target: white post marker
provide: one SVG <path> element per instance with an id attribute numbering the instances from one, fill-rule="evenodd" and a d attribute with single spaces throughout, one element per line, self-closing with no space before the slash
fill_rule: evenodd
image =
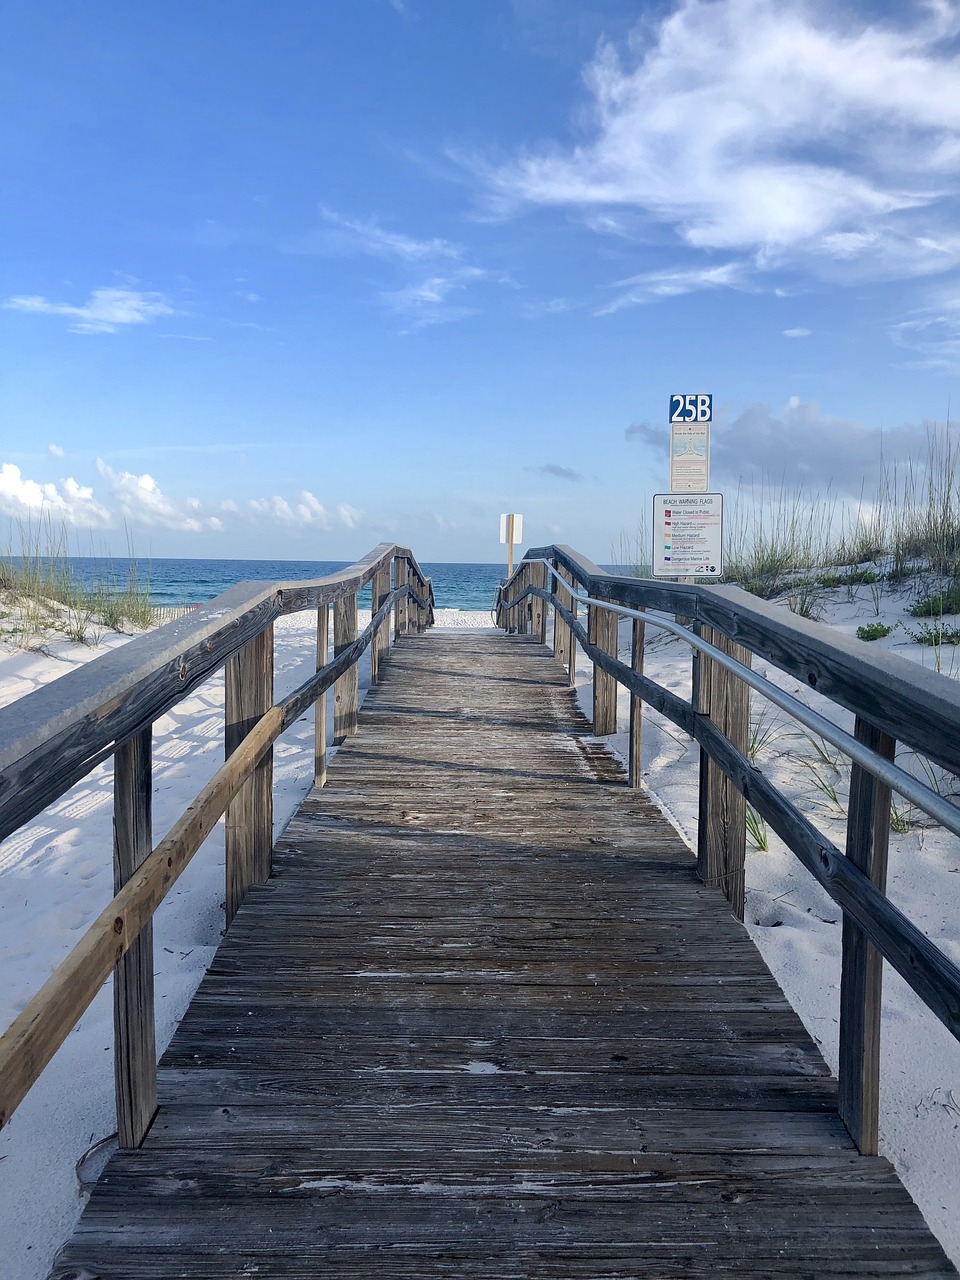
<path id="1" fill-rule="evenodd" d="M 513 556 L 514 546 L 522 541 L 523 515 L 510 513 L 512 514 L 500 514 L 500 543 L 508 545 L 508 569 L 507 578 L 511 577 L 513 572 Z"/>
<path id="2" fill-rule="evenodd" d="M 720 578 L 723 572 L 722 547 L 722 518 L 723 496 L 719 493 L 682 494 L 654 494 L 653 507 L 653 541 L 652 572 L 654 577 L 689 577 Z"/>

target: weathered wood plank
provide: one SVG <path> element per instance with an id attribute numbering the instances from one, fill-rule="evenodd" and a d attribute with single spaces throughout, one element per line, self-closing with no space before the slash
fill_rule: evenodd
<path id="1" fill-rule="evenodd" d="M 157 1108 L 153 927 L 149 921 L 117 965 L 114 977 L 114 1059 L 118 1141 L 122 1149 L 139 1147 Z M 114 892 L 118 894 L 152 851 L 152 730 L 148 728 L 118 749 L 114 763 Z"/>
<path id="2" fill-rule="evenodd" d="M 845 914 L 843 918 L 840 1019 L 839 1112 L 859 1149 L 865 1155 L 876 1155 L 878 1147 L 880 1070 L 880 1032 L 882 980 L 882 958 L 861 929 Z M 887 862 L 890 825 L 890 789 L 854 763 L 851 769 L 848 810 L 846 856 L 882 894 L 886 892 Z M 895 741 L 859 717 L 855 727 L 856 739 L 887 759 L 895 759 Z"/>
<path id="3" fill-rule="evenodd" d="M 225 826 L 225 915 L 229 927 L 250 885 L 263 882 L 269 877 L 273 842 L 273 767 L 272 748 L 264 752 L 251 776 L 246 780 L 227 808 Z M 273 628 L 271 623 L 227 662 L 225 683 L 225 755 L 228 760 L 265 713 L 273 706 L 274 668 Z"/>
<path id="4" fill-rule="evenodd" d="M 334 686 L 334 744 L 339 745 L 357 732 L 358 716 L 358 674 L 356 664 L 352 664 L 338 679 Z M 347 649 L 356 641 L 358 633 L 358 620 L 357 597 L 355 593 L 337 601 L 334 606 L 334 657 Z"/>
<path id="5" fill-rule="evenodd" d="M 58 1265 L 61 1280 L 72 1265 L 107 1280 L 182 1277 L 473 1277 L 605 1277 L 955 1274 L 885 1160 L 860 1158 L 835 1110 L 836 1083 L 742 928 L 697 879 L 694 862 L 672 829 L 593 740 L 566 684 L 566 671 L 533 636 L 465 636 L 409 634 L 366 697 L 359 730 L 331 761 L 327 787 L 313 792 L 276 847 L 272 880 L 251 890 L 159 1067 L 161 1109 L 140 1153 L 113 1157 Z"/>
<path id="6" fill-rule="evenodd" d="M 743 920 L 745 895 L 746 800 L 735 784 L 710 757 L 709 752 L 701 749 L 699 766 L 698 873 L 705 884 L 721 889 L 738 919 Z M 696 716 L 706 718 L 738 751 L 745 754 L 749 735 L 749 689 L 737 676 L 721 667 L 706 654 L 698 653 L 697 658 Z M 750 666 L 751 654 L 710 628 L 700 627 L 702 639 L 746 666 Z"/>
<path id="7" fill-rule="evenodd" d="M 314 761 L 314 783 L 317 788 L 322 787 L 326 784 L 327 770 L 326 750 L 327 746 L 327 709 L 328 695 L 325 690 L 318 698 L 315 704 Z M 317 641 L 316 670 L 320 672 L 327 663 L 329 647 L 329 606 L 323 605 L 317 610 Z"/>

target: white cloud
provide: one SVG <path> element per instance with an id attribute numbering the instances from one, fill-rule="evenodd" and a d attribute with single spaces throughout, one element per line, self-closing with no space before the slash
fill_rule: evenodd
<path id="1" fill-rule="evenodd" d="M 5 309 L 70 317 L 74 322 L 69 327 L 71 331 L 81 333 L 113 333 L 123 326 L 145 324 L 158 317 L 176 314 L 161 294 L 114 288 L 102 288 L 93 291 L 85 304 L 79 306 L 65 303 L 53 302 L 41 296 L 18 296 L 7 299 L 2 305 Z"/>
<path id="2" fill-rule="evenodd" d="M 758 271 L 801 261 L 808 269 L 902 277 L 945 270 L 960 263 L 960 239 L 952 229 L 950 206 L 960 187 L 960 65 L 949 42 L 960 32 L 960 7 L 953 3 L 915 3 L 888 25 L 802 0 L 685 0 L 660 22 L 641 21 L 624 50 L 604 42 L 583 75 L 591 104 L 578 144 L 541 146 L 510 163 L 483 171 L 501 213 L 532 205 L 580 208 L 592 225 L 607 233 L 630 230 L 623 213 L 670 225 L 688 248 L 742 254 Z"/>
<path id="3" fill-rule="evenodd" d="M 910 318 L 892 326 L 890 330 L 891 337 L 898 345 L 916 354 L 914 363 L 918 366 L 954 373 L 960 372 L 960 299 L 948 297 L 915 314 Z"/>
<path id="4" fill-rule="evenodd" d="M 50 443 L 47 447 L 49 452 L 52 456 L 60 458 L 64 456 L 64 451 L 61 446 L 55 443 Z"/>
<path id="5" fill-rule="evenodd" d="M 628 307 L 708 289 L 744 287 L 745 272 L 739 264 L 730 262 L 710 267 L 668 270 L 646 273 L 616 282 L 613 287 L 626 290 L 618 297 L 597 311 L 597 315 L 611 314 Z"/>
<path id="6" fill-rule="evenodd" d="M 782 330 L 784 336 L 793 339 L 803 338 L 811 335 L 811 330 L 806 328 L 799 327 Z"/>
<path id="7" fill-rule="evenodd" d="M 930 426 L 907 424 L 882 431 L 857 421 L 824 414 L 817 403 L 804 401 L 794 394 L 778 412 L 763 403 L 750 404 L 731 424 L 715 424 L 711 434 L 711 472 L 714 480 L 732 487 L 742 480 L 755 491 L 801 488 L 810 496 L 830 490 L 834 495 L 859 499 L 863 493 L 872 494 L 883 477 L 884 467 L 910 459 L 912 467 L 922 466 L 929 453 Z M 669 453 L 669 429 L 640 421 L 626 428 L 624 438 L 642 443 L 666 463 Z"/>
<path id="8" fill-rule="evenodd" d="M 98 457 L 97 470 L 106 482 L 122 517 L 133 524 L 145 526 L 157 526 L 184 532 L 199 532 L 222 527 L 220 521 L 197 514 L 200 504 L 195 500 L 188 499 L 179 503 L 165 495 L 154 478 L 148 473 L 117 472 Z"/>
<path id="9" fill-rule="evenodd" d="M 434 324 L 446 323 L 465 318 L 476 313 L 476 309 L 450 300 L 471 284 L 488 278 L 488 273 L 481 268 L 471 267 L 461 267 L 446 275 L 434 275 L 399 290 L 383 292 L 380 299 L 392 310 L 407 321 L 411 328 L 419 328 Z"/>
<path id="10" fill-rule="evenodd" d="M 108 527 L 112 522 L 110 512 L 94 498 L 92 489 L 81 485 L 71 477 L 62 480 L 59 485 L 50 482 L 42 483 L 23 477 L 19 467 L 11 463 L 3 463 L 0 467 L 0 510 L 9 517 L 32 519 L 48 517 L 78 527 Z"/>
<path id="11" fill-rule="evenodd" d="M 362 512 L 346 503 L 339 504 L 333 513 L 329 512 L 313 493 L 305 490 L 300 492 L 295 501 L 291 502 L 278 494 L 262 499 L 250 499 L 247 503 L 247 511 L 255 517 L 284 525 L 311 528 L 331 529 L 337 522 L 348 528 L 354 528 L 362 518 Z"/>
<path id="12" fill-rule="evenodd" d="M 332 245 L 346 251 L 364 253 L 369 255 L 408 262 L 417 262 L 440 258 L 457 260 L 462 256 L 462 248 L 441 238 L 418 240 L 405 234 L 386 230 L 374 219 L 360 220 L 344 217 L 327 207 L 322 205 L 320 211 L 324 220 L 335 229 L 335 238 L 331 241 Z"/>

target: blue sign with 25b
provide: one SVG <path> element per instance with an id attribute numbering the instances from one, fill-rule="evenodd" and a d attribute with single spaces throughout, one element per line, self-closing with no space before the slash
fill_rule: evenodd
<path id="1" fill-rule="evenodd" d="M 670 398 L 670 423 L 709 423 L 712 419 L 712 394 L 693 393 L 691 394 L 673 394 Z"/>

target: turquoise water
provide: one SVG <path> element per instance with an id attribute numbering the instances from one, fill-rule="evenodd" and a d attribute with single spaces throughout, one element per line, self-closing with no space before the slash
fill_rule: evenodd
<path id="1" fill-rule="evenodd" d="M 148 586 L 151 603 L 157 606 L 190 605 L 206 602 L 241 580 L 272 581 L 319 578 L 346 567 L 347 562 L 326 562 L 278 560 L 188 559 L 177 558 L 137 562 L 133 565 L 138 581 Z M 506 564 L 424 563 L 420 566 L 433 582 L 437 608 L 488 611 L 494 602 L 497 586 L 506 573 Z M 131 561 L 121 558 L 76 557 L 69 562 L 73 571 L 83 584 L 93 585 L 98 582 L 125 587 L 130 577 Z M 370 606 L 368 588 L 360 597 L 361 607 Z"/>

